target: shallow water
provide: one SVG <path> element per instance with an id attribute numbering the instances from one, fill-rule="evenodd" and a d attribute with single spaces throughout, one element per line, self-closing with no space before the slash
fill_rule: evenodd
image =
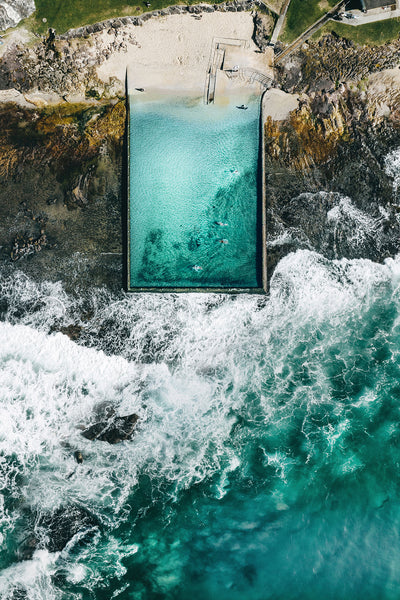
<path id="1" fill-rule="evenodd" d="M 399 552 L 400 372 L 400 260 L 388 260 L 381 266 L 366 260 L 330 261 L 312 252 L 299 251 L 282 259 L 273 277 L 270 298 L 199 295 L 170 296 L 144 294 L 115 297 L 99 290 L 84 298 L 71 298 L 56 284 L 36 284 L 18 273 L 3 279 L 3 321 L 0 325 L 0 460 L 2 499 L 0 506 L 0 592 L 5 598 L 15 586 L 26 590 L 28 599 L 231 599 L 398 599 L 400 586 Z M 95 533 L 81 543 L 77 535 L 61 553 L 45 551 L 45 534 L 38 529 L 39 516 L 70 505 L 84 506 L 99 521 Z M 115 446 L 83 439 L 78 426 L 91 423 L 97 406 L 110 401 L 121 415 L 136 411 L 141 421 L 134 439 Z M 50 329 L 75 321 L 85 308 L 90 314 L 79 345 Z M 24 539 L 33 531 L 38 537 L 37 548 L 31 559 L 23 560 Z M 81 449 L 85 463 L 76 466 L 73 450 Z"/>
<path id="2" fill-rule="evenodd" d="M 143 101 L 141 95 L 139 100 L 132 97 L 130 117 L 130 269 L 131 287 L 236 287 L 253 288 L 260 287 L 257 259 L 257 189 L 260 99 L 254 96 L 247 102 L 248 110 L 237 110 L 244 100 L 232 98 L 223 105 L 204 105 L 202 99 L 168 99 Z"/>

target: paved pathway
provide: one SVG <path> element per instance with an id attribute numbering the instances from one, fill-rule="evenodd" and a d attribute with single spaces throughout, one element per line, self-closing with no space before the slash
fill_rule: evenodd
<path id="1" fill-rule="evenodd" d="M 290 0 L 285 0 L 285 2 L 283 6 L 280 14 L 276 23 L 271 37 L 270 42 L 271 45 L 275 45 L 278 39 L 282 29 L 286 15 L 290 2 Z"/>
<path id="2" fill-rule="evenodd" d="M 372 23 L 394 18 L 400 17 L 400 9 L 390 10 L 382 9 L 378 12 L 370 12 L 367 14 L 365 14 L 360 11 L 352 11 L 356 18 L 347 18 L 343 17 L 339 22 L 346 24 L 346 25 L 357 26 L 369 23 Z"/>
<path id="3" fill-rule="evenodd" d="M 329 20 L 334 16 L 341 7 L 345 5 L 346 0 L 342 0 L 332 8 L 329 12 L 324 15 L 317 21 L 312 25 L 291 44 L 282 52 L 275 57 L 275 65 L 281 61 L 286 56 L 294 51 L 312 35 L 319 29 Z"/>

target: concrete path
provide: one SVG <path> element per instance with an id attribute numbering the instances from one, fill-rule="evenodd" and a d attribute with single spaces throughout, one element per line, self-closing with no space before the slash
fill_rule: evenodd
<path id="1" fill-rule="evenodd" d="M 278 40 L 280 34 L 285 20 L 286 15 L 290 2 L 290 0 L 285 0 L 285 2 L 283 6 L 280 14 L 277 21 L 271 37 L 270 42 L 271 45 L 275 45 Z"/>
<path id="2" fill-rule="evenodd" d="M 281 61 L 284 58 L 295 50 L 305 41 L 319 29 L 329 20 L 334 16 L 341 7 L 345 5 L 346 0 L 342 0 L 332 8 L 329 12 L 324 15 L 319 19 L 304 32 L 291 44 L 275 57 L 275 65 Z"/>
<path id="3" fill-rule="evenodd" d="M 338 22 L 348 25 L 355 26 L 359 26 L 364 24 L 373 23 L 390 19 L 400 17 L 400 9 L 391 10 L 381 9 L 374 11 L 369 11 L 368 14 L 365 14 L 360 11 L 351 11 L 351 14 L 354 14 L 354 18 L 348 18 L 344 17 Z"/>

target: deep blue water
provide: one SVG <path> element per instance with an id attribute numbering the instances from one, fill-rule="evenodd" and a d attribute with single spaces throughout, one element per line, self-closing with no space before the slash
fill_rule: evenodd
<path id="1" fill-rule="evenodd" d="M 130 287 L 228 287 L 260 288 L 260 276 L 257 261 L 257 189 L 259 138 L 259 98 L 253 97 L 247 100 L 247 111 L 236 108 L 243 103 L 243 98 L 232 98 L 224 104 L 204 105 L 202 99 L 178 98 L 152 99 L 143 100 L 143 94 L 131 98 L 130 124 Z"/>
<path id="2" fill-rule="evenodd" d="M 378 265 L 366 260 L 329 261 L 312 252 L 299 251 L 281 260 L 273 277 L 270 298 L 187 294 L 183 296 L 136 294 L 116 298 L 99 291 L 84 300 L 93 307 L 94 317 L 84 328 L 80 346 L 61 334 L 49 333 L 54 322 L 67 324 L 77 318 L 80 304 L 55 284 L 36 284 L 17 274 L 3 281 L 2 297 L 8 299 L 9 309 L 0 328 L 0 461 L 2 502 L 0 506 L 0 591 L 5 599 L 17 585 L 29 599 L 220 600 L 398 599 L 400 595 L 400 425 L 400 260 Z M 40 515 L 51 515 L 59 507 L 81 506 L 99 520 L 90 537 L 75 536 L 61 553 L 46 550 L 46 532 L 39 528 Z M 121 415 L 136 411 L 141 419 L 134 440 L 113 446 L 83 439 L 79 427 L 93 422 L 97 406 L 110 402 Z M 25 539 L 35 533 L 38 545 L 31 559 L 20 557 Z M 76 466 L 73 450 L 80 449 L 85 461 Z"/>

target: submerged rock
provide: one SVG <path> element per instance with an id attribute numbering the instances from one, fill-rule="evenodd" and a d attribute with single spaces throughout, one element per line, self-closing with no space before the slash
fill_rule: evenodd
<path id="1" fill-rule="evenodd" d="M 38 515 L 28 511 L 25 529 L 29 531 L 28 535 L 21 541 L 18 547 L 17 554 L 18 560 L 31 560 L 36 550 L 42 549 L 46 549 L 50 552 L 61 552 L 66 546 L 77 534 L 76 543 L 81 545 L 90 541 L 96 532 L 100 530 L 100 521 L 86 509 L 82 507 L 74 505 L 60 507 L 53 512 Z M 19 588 L 14 592 L 19 594 Z M 20 598 L 17 594 L 16 598 Z"/>
<path id="2" fill-rule="evenodd" d="M 81 452 L 79 451 L 75 451 L 74 453 L 74 457 L 76 461 L 78 464 L 82 464 L 83 462 L 83 456 Z"/>
<path id="3" fill-rule="evenodd" d="M 85 438 L 93 441 L 98 440 L 107 442 L 111 444 L 115 444 L 125 440 L 131 439 L 137 422 L 139 417 L 134 413 L 130 415 L 120 417 L 112 415 L 110 419 L 96 423 L 84 430 L 81 434 Z"/>
<path id="4" fill-rule="evenodd" d="M 60 327 L 59 331 L 70 338 L 70 339 L 74 341 L 78 339 L 81 335 L 82 327 L 78 325 L 71 324 L 71 325 Z"/>
<path id="5" fill-rule="evenodd" d="M 26 589 L 20 586 L 16 586 L 11 592 L 4 600 L 24 600 L 28 599 L 28 594 Z"/>
<path id="6" fill-rule="evenodd" d="M 43 530 L 44 538 L 44 546 L 51 552 L 57 552 L 63 550 L 68 543 L 72 540 L 75 535 L 80 534 L 79 543 L 82 543 L 92 536 L 99 528 L 100 524 L 97 518 L 84 508 L 79 506 L 69 506 L 65 507 L 61 507 L 52 513 L 41 516 L 38 521 L 38 528 Z"/>

